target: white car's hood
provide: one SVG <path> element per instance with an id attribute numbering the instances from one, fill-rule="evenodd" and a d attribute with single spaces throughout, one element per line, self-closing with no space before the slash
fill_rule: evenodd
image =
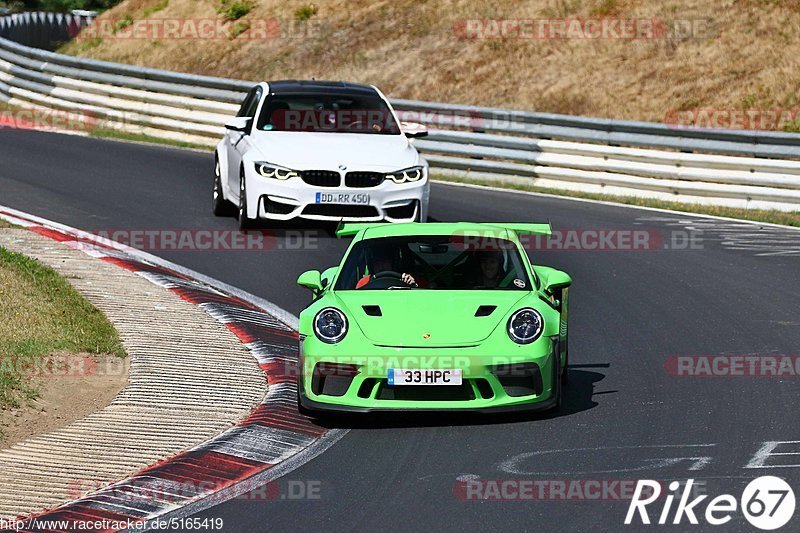
<path id="1" fill-rule="evenodd" d="M 404 135 L 356 134 L 350 133 L 287 132 L 272 131 L 268 132 L 254 132 L 251 138 L 252 144 L 265 161 L 297 170 L 339 170 L 341 164 L 351 170 L 369 170 L 392 171 L 411 167 L 420 163 L 420 156 Z"/>

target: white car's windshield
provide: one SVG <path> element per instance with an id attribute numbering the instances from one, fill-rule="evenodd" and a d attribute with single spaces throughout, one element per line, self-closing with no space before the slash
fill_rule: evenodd
<path id="1" fill-rule="evenodd" d="M 388 106 L 378 95 L 317 93 L 288 94 L 270 95 L 266 100 L 257 121 L 257 130 L 262 131 L 286 131 L 385 134 L 398 135 L 401 131 Z"/>
<path id="2" fill-rule="evenodd" d="M 517 247 L 512 241 L 496 238 L 485 238 L 456 235 L 410 236 L 365 239 L 354 245 L 347 258 L 338 277 L 335 290 L 363 290 L 411 288 L 418 289 L 463 290 L 531 290 L 529 280 Z"/>

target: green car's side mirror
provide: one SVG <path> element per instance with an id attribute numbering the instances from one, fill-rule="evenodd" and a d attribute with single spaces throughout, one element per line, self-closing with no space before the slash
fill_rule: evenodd
<path id="1" fill-rule="evenodd" d="M 565 272 L 548 267 L 536 266 L 535 269 L 537 273 L 541 278 L 543 290 L 549 294 L 553 294 L 565 288 L 569 287 L 572 283 L 571 277 Z"/>
<path id="2" fill-rule="evenodd" d="M 297 282 L 298 285 L 310 289 L 315 297 L 323 288 L 320 271 L 316 270 L 310 270 L 303 273 L 298 277 Z"/>
<path id="3" fill-rule="evenodd" d="M 321 277 L 321 284 L 325 289 L 329 285 L 336 275 L 338 271 L 338 266 L 336 267 L 331 267 L 322 272 Z"/>

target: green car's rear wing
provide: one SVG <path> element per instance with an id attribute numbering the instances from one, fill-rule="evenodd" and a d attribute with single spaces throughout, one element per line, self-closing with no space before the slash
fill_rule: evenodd
<path id="1" fill-rule="evenodd" d="M 505 231 L 512 231 L 518 234 L 529 234 L 549 236 L 553 233 L 550 223 L 518 223 L 514 222 L 506 223 L 499 222 L 489 223 L 417 223 L 411 222 L 390 224 L 379 222 L 369 222 L 367 223 L 340 223 L 336 231 L 337 237 L 353 236 L 363 230 L 375 228 L 382 228 L 395 234 L 412 235 L 416 234 L 461 233 L 495 234 L 498 230 Z"/>
<path id="2" fill-rule="evenodd" d="M 548 221 L 547 223 L 497 223 L 485 224 L 492 226 L 499 227 L 504 229 L 513 231 L 518 234 L 530 234 L 546 236 L 552 235 L 552 230 L 551 225 Z"/>
<path id="3" fill-rule="evenodd" d="M 359 231 L 373 227 L 377 227 L 384 224 L 379 222 L 367 223 L 348 223 L 340 222 L 336 230 L 336 237 L 343 237 L 352 236 L 356 235 Z"/>

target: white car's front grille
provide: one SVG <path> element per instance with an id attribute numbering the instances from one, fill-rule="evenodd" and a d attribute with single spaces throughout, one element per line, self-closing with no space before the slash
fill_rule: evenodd
<path id="1" fill-rule="evenodd" d="M 347 187 L 358 188 L 368 188 L 377 186 L 384 182 L 385 176 L 383 173 L 375 172 L 356 171 L 352 172 L 348 172 L 345 177 L 345 184 Z"/>
<path id="2" fill-rule="evenodd" d="M 338 187 L 341 183 L 341 176 L 337 171 L 319 170 L 306 170 L 299 173 L 304 182 L 310 185 L 322 187 Z"/>

